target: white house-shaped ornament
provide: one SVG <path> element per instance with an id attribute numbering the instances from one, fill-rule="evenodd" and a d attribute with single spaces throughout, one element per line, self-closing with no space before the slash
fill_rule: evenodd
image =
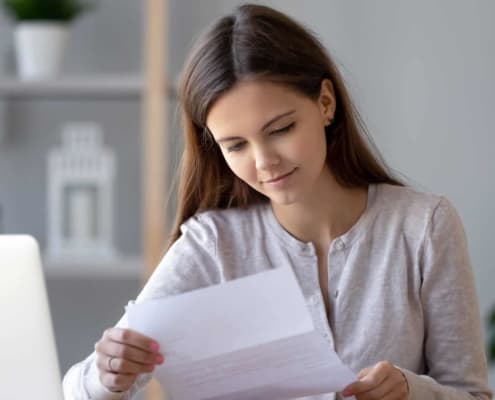
<path id="1" fill-rule="evenodd" d="M 115 261 L 116 257 L 113 241 L 113 189 L 115 173 L 115 157 L 112 150 L 103 146 L 103 131 L 97 123 L 70 123 L 65 126 L 62 132 L 62 147 L 53 149 L 49 152 L 47 161 L 48 173 L 48 237 L 47 256 L 49 260 L 68 262 L 93 261 L 98 263 Z"/>

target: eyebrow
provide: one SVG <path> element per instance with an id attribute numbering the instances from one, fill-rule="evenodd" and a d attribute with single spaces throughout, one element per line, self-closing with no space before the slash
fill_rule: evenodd
<path id="1" fill-rule="evenodd" d="M 280 119 L 289 115 L 293 114 L 297 110 L 292 110 L 285 112 L 274 117 L 268 121 L 262 126 L 261 131 L 265 130 L 274 123 Z M 225 137 L 218 140 L 217 139 L 217 143 L 220 143 L 235 140 L 242 139 L 241 137 L 235 136 L 228 136 L 230 137 Z"/>

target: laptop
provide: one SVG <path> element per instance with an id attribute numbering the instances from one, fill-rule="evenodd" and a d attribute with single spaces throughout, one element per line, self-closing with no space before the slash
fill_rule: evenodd
<path id="1" fill-rule="evenodd" d="M 2 346 L 0 353 L 0 398 L 9 400 L 34 399 L 63 400 L 61 380 L 45 284 L 41 264 L 38 244 L 33 237 L 24 235 L 0 235 L 0 342 Z"/>

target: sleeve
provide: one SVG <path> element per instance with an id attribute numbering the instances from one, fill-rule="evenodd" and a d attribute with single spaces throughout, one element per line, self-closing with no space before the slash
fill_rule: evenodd
<path id="1" fill-rule="evenodd" d="M 407 370 L 402 370 L 409 384 L 409 400 L 469 400 L 487 400 L 493 397 L 487 383 L 487 367 L 482 338 L 481 324 L 472 268 L 470 263 L 466 239 L 462 223 L 455 209 L 445 198 L 441 198 L 433 212 L 425 234 L 422 252 L 422 275 L 421 298 L 423 307 L 425 326 L 425 338 L 424 347 L 426 366 L 426 375 L 419 375 Z"/>
<path id="2" fill-rule="evenodd" d="M 194 217 L 181 226 L 182 235 L 169 249 L 138 296 L 136 302 L 183 293 L 196 289 L 218 283 L 221 275 L 216 260 L 216 241 L 211 229 L 200 221 L 199 217 Z M 151 374 L 142 374 L 130 390 L 123 393 L 114 393 L 105 388 L 100 381 L 94 352 L 84 360 L 70 368 L 63 379 L 63 387 L 65 400 L 130 400 L 136 398 L 136 394 L 144 388 L 151 378 Z M 124 328 L 128 326 L 126 313 L 115 326 Z"/>

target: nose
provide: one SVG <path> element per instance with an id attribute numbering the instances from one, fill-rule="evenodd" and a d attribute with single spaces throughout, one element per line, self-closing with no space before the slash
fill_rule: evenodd
<path id="1" fill-rule="evenodd" d="M 254 150 L 255 164 L 257 170 L 263 170 L 272 168 L 274 166 L 279 164 L 281 160 L 279 154 L 267 145 L 258 147 Z"/>

